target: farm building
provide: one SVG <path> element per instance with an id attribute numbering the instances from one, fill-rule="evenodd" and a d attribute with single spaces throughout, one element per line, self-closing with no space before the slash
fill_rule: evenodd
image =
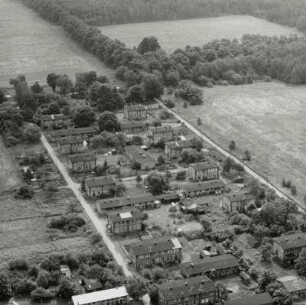
<path id="1" fill-rule="evenodd" d="M 234 300 L 225 301 L 224 305 L 273 305 L 274 303 L 273 299 L 272 298 L 269 293 L 259 293 L 261 294 L 257 294 L 245 297 L 240 299 Z"/>
<path id="2" fill-rule="evenodd" d="M 173 141 L 174 139 L 174 131 L 172 127 L 170 126 L 162 126 L 160 127 L 150 128 L 148 132 L 148 136 L 151 141 L 151 143 L 155 145 L 159 143 L 161 141 L 166 142 Z"/>
<path id="3" fill-rule="evenodd" d="M 213 180 L 209 181 L 195 183 L 191 183 L 187 185 L 183 185 L 181 188 L 182 194 L 183 196 L 188 198 L 191 197 L 202 196 L 212 194 L 221 194 L 224 190 L 225 186 L 223 182 L 220 180 Z"/>
<path id="4" fill-rule="evenodd" d="M 83 128 L 76 128 L 66 129 L 56 130 L 49 132 L 50 137 L 52 141 L 55 141 L 61 138 L 70 137 L 78 137 L 84 139 L 82 140 L 87 140 L 97 134 L 98 134 L 98 130 L 96 128 L 92 127 L 85 127 Z"/>
<path id="5" fill-rule="evenodd" d="M 135 243 L 129 245 L 129 258 L 133 265 L 137 269 L 141 269 L 145 267 L 152 266 L 159 264 L 180 263 L 182 259 L 182 246 L 178 239 L 170 237 L 165 236 L 163 237 L 153 238 L 139 242 Z"/>
<path id="6" fill-rule="evenodd" d="M 125 121 L 120 123 L 122 132 L 126 133 L 127 134 L 134 134 L 144 132 L 146 128 L 146 125 L 142 122 L 136 121 Z"/>
<path id="7" fill-rule="evenodd" d="M 297 300 L 304 299 L 306 296 L 306 280 L 298 276 L 293 275 L 291 276 L 285 276 L 277 279 L 277 280 L 290 295 L 293 300 Z"/>
<path id="8" fill-rule="evenodd" d="M 91 153 L 87 153 L 89 154 L 82 154 L 70 156 L 68 159 L 68 167 L 70 171 L 75 172 L 91 172 L 95 170 L 96 168 L 96 155 Z"/>
<path id="9" fill-rule="evenodd" d="M 127 105 L 127 103 L 124 107 L 124 114 L 126 119 L 129 120 L 143 120 L 147 118 L 147 110 L 145 106 L 141 104 L 137 104 Z"/>
<path id="10" fill-rule="evenodd" d="M 187 278 L 195 276 L 206 275 L 211 278 L 215 279 L 216 278 L 227 277 L 225 276 L 235 275 L 239 274 L 239 262 L 234 256 L 227 254 L 223 255 L 211 257 L 208 257 L 204 259 L 200 259 L 192 262 L 181 263 L 181 272 L 183 276 Z"/>
<path id="11" fill-rule="evenodd" d="M 69 126 L 70 122 L 70 118 L 62 114 L 53 114 L 51 115 L 42 115 L 38 118 L 39 122 L 39 124 L 42 128 L 47 129 L 63 128 L 65 126 Z"/>
<path id="12" fill-rule="evenodd" d="M 238 212 L 245 212 L 247 206 L 254 204 L 256 199 L 254 195 L 243 193 L 245 194 L 237 194 L 229 195 L 225 196 L 222 200 L 222 206 L 225 211 L 229 213 Z"/>
<path id="13" fill-rule="evenodd" d="M 64 138 L 58 139 L 57 144 L 57 149 L 58 153 L 69 154 L 81 153 L 86 151 L 87 149 L 87 143 L 83 138 L 77 137 L 68 137 Z"/>
<path id="14" fill-rule="evenodd" d="M 132 232 L 139 231 L 142 229 L 142 223 L 143 215 L 138 209 L 134 209 L 132 210 L 126 210 L 119 212 L 112 212 L 107 215 L 109 232 L 111 233 L 118 234 L 123 234 Z"/>
<path id="15" fill-rule="evenodd" d="M 213 282 L 206 276 L 200 276 L 187 279 L 177 280 L 176 281 L 172 280 L 159 285 L 158 284 L 159 298 L 159 305 L 182 305 L 182 297 L 192 300 L 192 304 L 196 305 L 203 304 L 215 304 L 216 300 L 217 289 Z"/>
<path id="16" fill-rule="evenodd" d="M 112 190 L 115 188 L 116 184 L 115 179 L 111 176 L 101 176 L 103 177 L 98 177 L 86 179 L 85 182 L 85 188 L 87 196 L 92 197 L 96 197 L 102 195 L 111 195 Z"/>
<path id="17" fill-rule="evenodd" d="M 125 151 L 126 155 L 132 165 L 136 163 L 140 165 L 140 170 L 147 170 L 154 169 L 156 164 L 156 160 L 149 154 L 143 150 L 140 146 L 133 145 L 125 147 Z"/>
<path id="18" fill-rule="evenodd" d="M 184 151 L 189 149 L 193 147 L 192 141 L 186 140 L 187 141 L 183 141 L 169 142 L 165 143 L 165 155 L 169 158 L 179 158 Z"/>
<path id="19" fill-rule="evenodd" d="M 219 179 L 219 169 L 218 164 L 214 161 L 208 161 L 204 162 L 191 164 L 189 165 L 188 174 L 189 178 L 194 181 L 203 181 Z"/>

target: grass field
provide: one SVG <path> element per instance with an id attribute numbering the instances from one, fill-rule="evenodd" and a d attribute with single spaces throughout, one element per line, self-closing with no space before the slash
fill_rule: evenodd
<path id="1" fill-rule="evenodd" d="M 271 36 L 276 35 L 283 35 L 298 34 L 297 30 L 272 23 L 264 20 L 249 16 L 228 16 L 203 19 L 196 19 L 143 23 L 129 24 L 110 26 L 100 27 L 102 33 L 112 38 L 116 38 L 123 42 L 129 47 L 137 46 L 145 36 L 156 36 L 162 48 L 169 52 L 171 52 L 178 48 L 183 48 L 187 45 L 196 46 L 200 46 L 212 40 L 225 38 L 230 39 L 239 39 L 245 34 L 258 34 Z"/>
<path id="2" fill-rule="evenodd" d="M 28 80 L 32 81 L 36 80 L 45 81 L 46 75 L 51 72 L 65 73 L 73 77 L 76 72 L 93 70 L 105 75 L 112 79 L 113 75 L 113 71 L 107 68 L 96 58 L 87 52 L 82 50 L 80 46 L 74 43 L 64 32 L 60 27 L 47 22 L 42 19 L 34 12 L 24 6 L 21 1 L 13 0 L 0 0 L 0 86 L 4 87 L 8 86 L 9 79 L 20 73 L 25 74 Z"/>
<path id="3" fill-rule="evenodd" d="M 201 117 L 202 125 L 197 127 L 227 150 L 230 141 L 235 140 L 239 154 L 247 149 L 251 152 L 252 158 L 250 166 L 261 173 L 277 186 L 281 186 L 282 178 L 289 179 L 297 186 L 299 200 L 303 198 L 306 192 L 306 160 L 305 156 L 306 148 L 306 127 L 305 123 L 306 111 L 306 87 L 292 87 L 279 83 L 260 83 L 251 85 L 224 87 L 219 86 L 211 89 L 204 89 L 204 104 L 200 106 L 188 107 L 187 111 L 183 108 L 182 103 L 174 109 L 190 122 L 197 126 L 197 118 Z"/>

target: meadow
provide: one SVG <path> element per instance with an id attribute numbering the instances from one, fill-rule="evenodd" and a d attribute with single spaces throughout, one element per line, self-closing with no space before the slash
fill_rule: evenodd
<path id="1" fill-rule="evenodd" d="M 227 150 L 231 140 L 236 141 L 236 155 L 241 157 L 246 149 L 250 150 L 252 159 L 249 165 L 267 178 L 277 186 L 281 188 L 282 178 L 289 179 L 297 186 L 298 198 L 302 201 L 306 192 L 305 186 L 306 182 L 306 160 L 305 156 L 306 146 L 306 127 L 305 123 L 306 111 L 306 86 L 290 86 L 280 83 L 274 82 L 270 83 L 260 83 L 248 85 L 224 87 L 220 86 L 210 89 L 204 89 L 204 104 L 200 106 L 190 106 L 185 110 L 182 102 L 175 108 L 176 112 L 181 115 L 191 123 Z M 203 125 L 197 126 L 197 121 L 200 116 Z M 289 193 L 288 189 L 284 190 Z"/>
<path id="2" fill-rule="evenodd" d="M 144 37 L 151 36 L 156 36 L 162 48 L 168 52 L 172 52 L 178 48 L 183 48 L 187 45 L 194 46 L 201 46 L 210 41 L 216 39 L 239 39 L 245 34 L 259 34 L 268 36 L 297 34 L 299 33 L 296 29 L 283 26 L 269 22 L 265 20 L 249 16 L 241 15 L 235 15 L 222 17 L 169 21 L 142 23 L 128 24 L 99 27 L 103 34 L 114 39 L 118 39 L 123 42 L 129 47 L 139 46 L 138 45 Z"/>

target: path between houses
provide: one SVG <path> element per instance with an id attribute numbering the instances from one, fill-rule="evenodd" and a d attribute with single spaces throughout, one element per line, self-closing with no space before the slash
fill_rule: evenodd
<path id="1" fill-rule="evenodd" d="M 44 135 L 42 133 L 41 141 L 45 148 L 48 152 L 54 163 L 65 180 L 67 184 L 71 189 L 81 204 L 87 216 L 91 221 L 94 226 L 100 235 L 101 235 L 104 242 L 115 259 L 119 266 L 121 266 L 125 276 L 128 277 L 133 277 L 134 275 L 128 268 L 127 259 L 120 254 L 116 249 L 114 244 L 107 234 L 106 225 L 106 220 L 99 218 L 95 212 L 90 204 L 84 198 L 79 188 L 80 184 L 74 182 L 71 178 L 65 166 L 61 162 L 56 155 L 53 148 L 51 146 Z"/>

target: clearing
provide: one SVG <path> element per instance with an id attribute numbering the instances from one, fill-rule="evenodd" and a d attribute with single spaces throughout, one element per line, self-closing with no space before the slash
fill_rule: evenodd
<path id="1" fill-rule="evenodd" d="M 103 34 L 114 39 L 118 39 L 123 42 L 129 47 L 137 46 L 145 36 L 155 36 L 158 40 L 162 48 L 168 52 L 172 52 L 178 48 L 183 48 L 187 45 L 196 46 L 200 46 L 214 39 L 239 39 L 245 34 L 258 34 L 271 36 L 276 35 L 283 35 L 298 34 L 298 30 L 269 22 L 265 20 L 249 16 L 242 15 L 234 16 L 230 16 L 211 18 L 181 20 L 145 23 L 127 24 L 120 25 L 99 27 Z"/>
<path id="2" fill-rule="evenodd" d="M 256 171 L 263 175 L 276 186 L 281 187 L 282 178 L 289 179 L 297 186 L 299 200 L 305 196 L 306 168 L 306 161 L 305 157 L 306 145 L 305 137 L 306 133 L 305 119 L 306 113 L 306 86 L 297 87 L 289 86 L 279 83 L 273 82 L 271 83 L 260 83 L 249 85 L 225 87 L 220 86 L 210 89 L 204 89 L 204 104 L 200 106 L 190 106 L 187 111 L 182 107 L 182 103 L 176 106 L 175 111 L 195 126 L 197 126 L 197 118 L 201 117 L 202 125 L 196 127 L 227 150 L 231 140 L 236 140 L 237 156 L 247 149 L 251 152 L 252 160 L 249 165 Z M 284 191 L 290 193 L 288 189 Z"/>
<path id="3" fill-rule="evenodd" d="M 27 79 L 31 82 L 36 80 L 44 82 L 48 73 L 54 72 L 67 74 L 72 77 L 77 72 L 93 70 L 105 75 L 110 79 L 113 79 L 114 72 L 110 69 L 106 67 L 95 57 L 82 49 L 82 47 L 72 41 L 60 27 L 50 23 L 40 18 L 36 13 L 25 6 L 20 1 L 12 0 L 0 0 L 0 87 L 8 87 L 10 79 L 21 73 L 26 75 Z"/>

